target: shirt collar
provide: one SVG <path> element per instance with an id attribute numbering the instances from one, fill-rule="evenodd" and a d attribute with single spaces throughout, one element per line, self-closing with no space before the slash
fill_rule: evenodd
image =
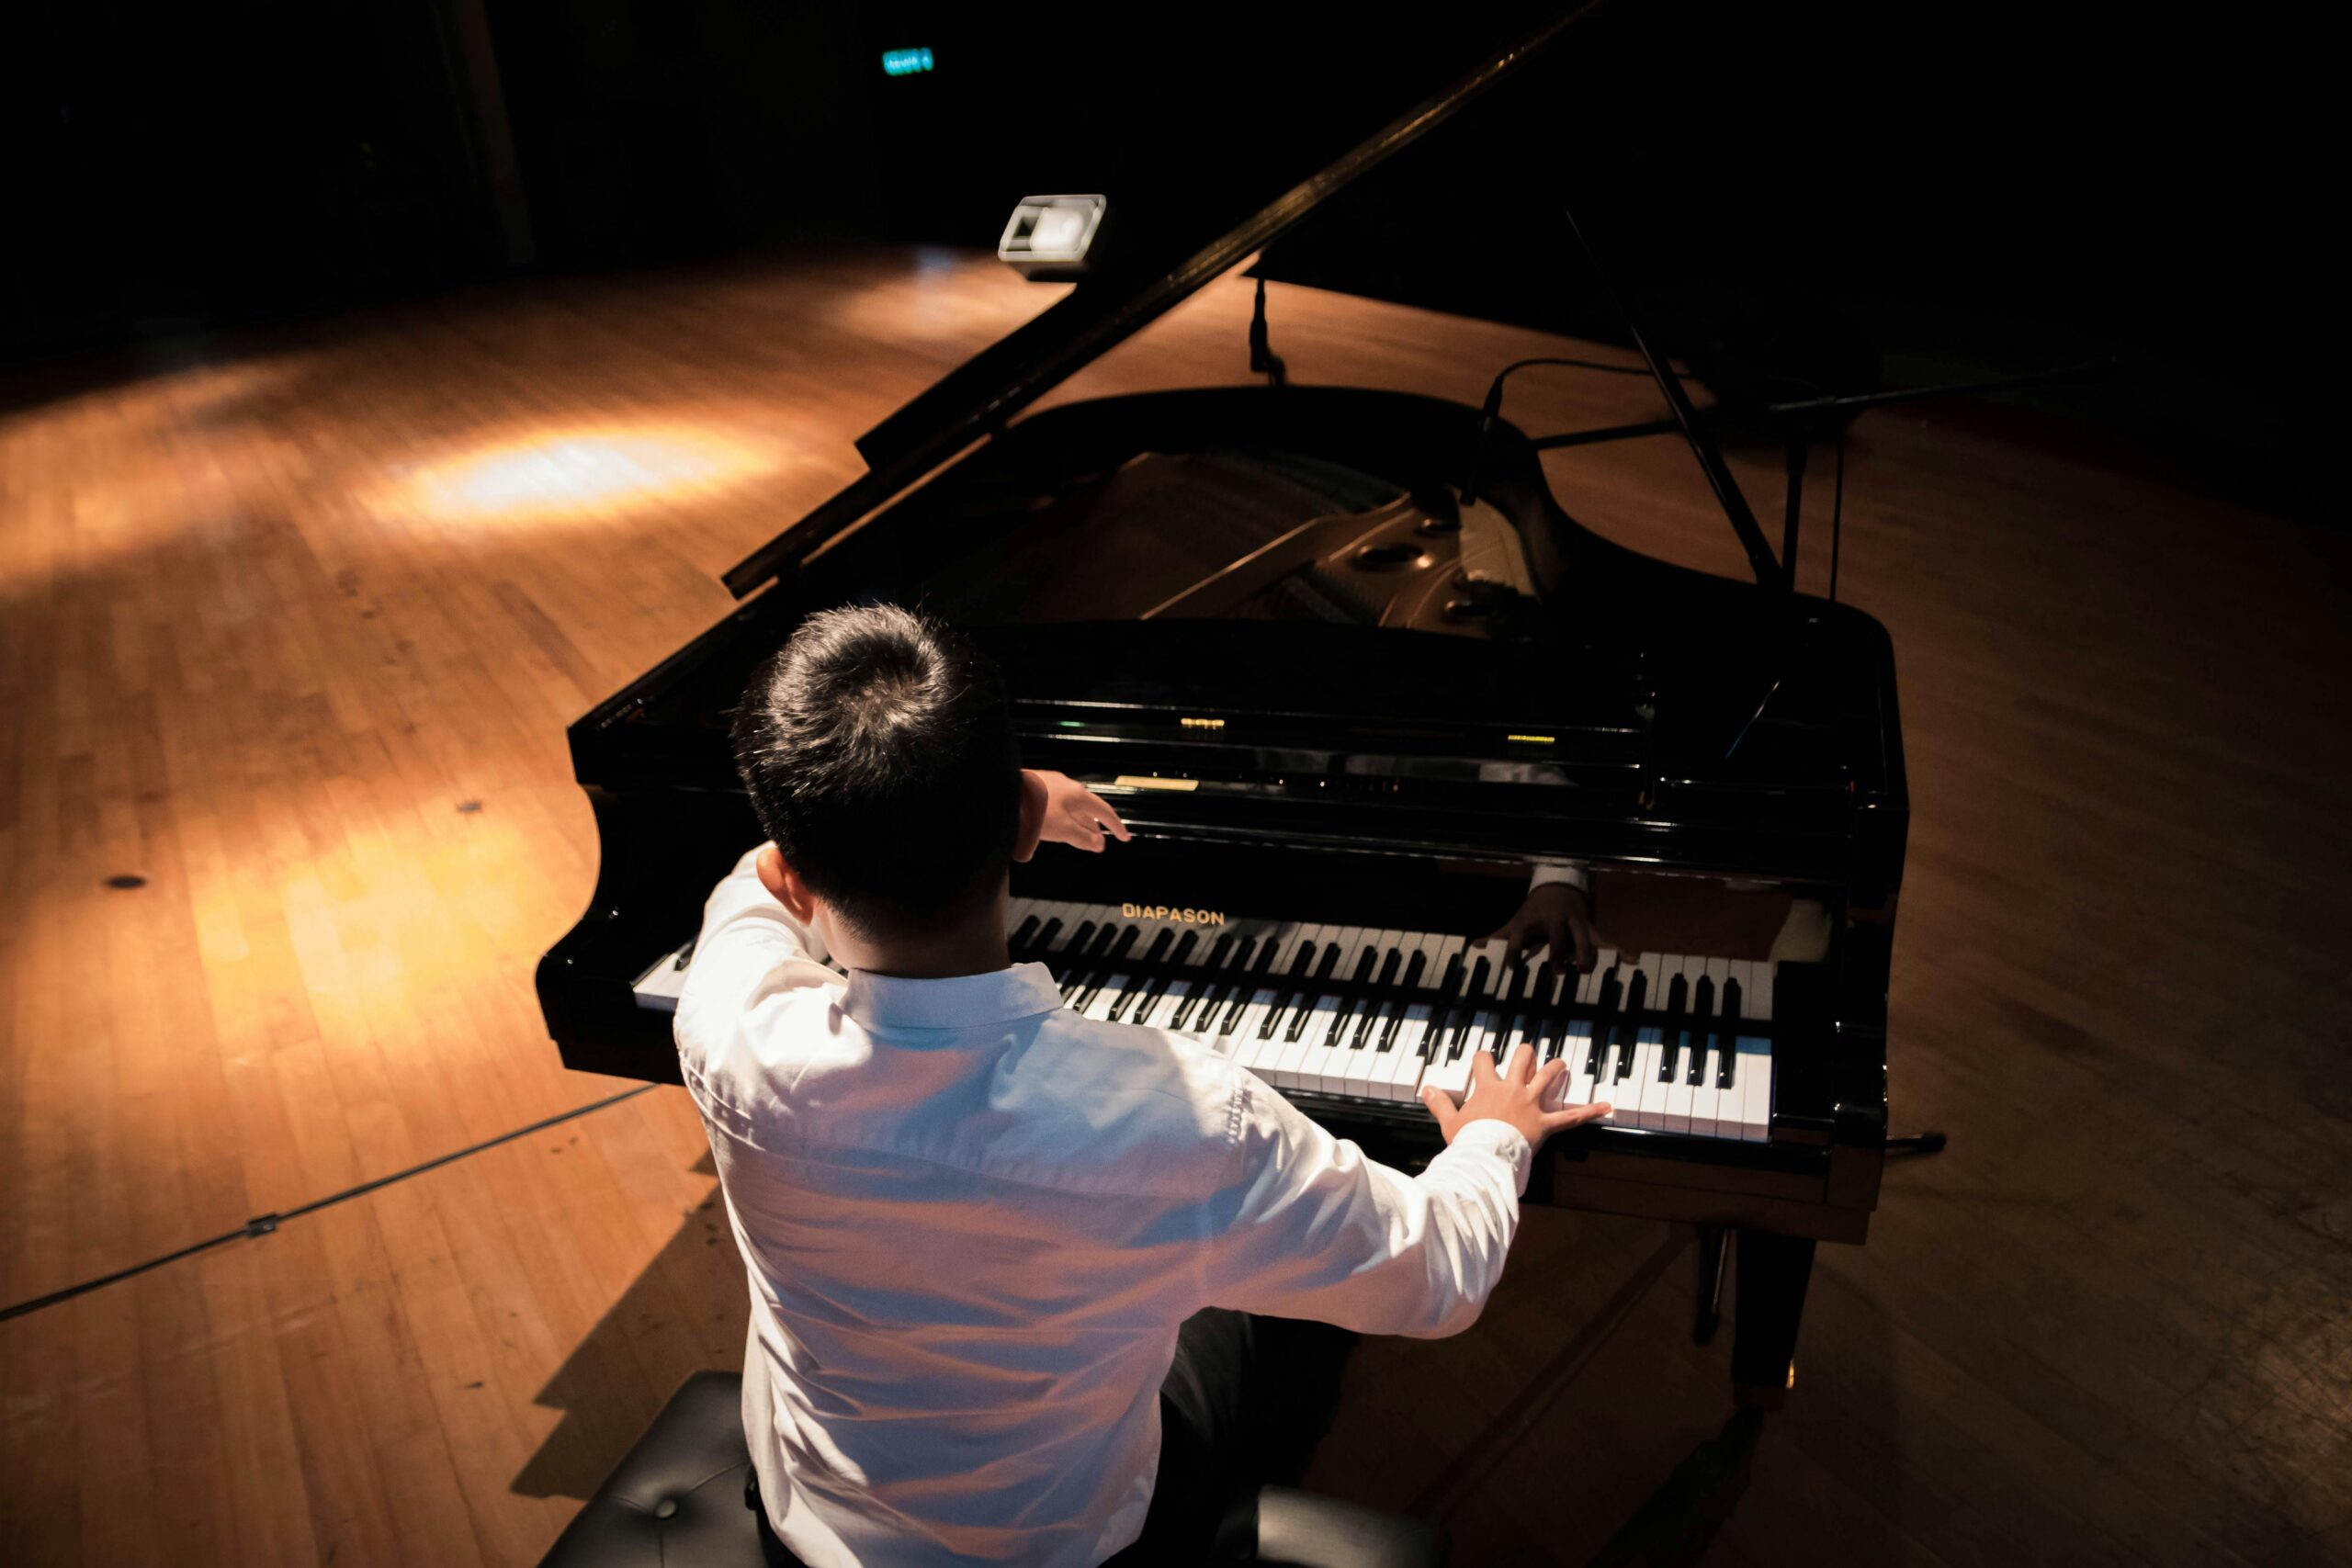
<path id="1" fill-rule="evenodd" d="M 985 974 L 947 978 L 904 978 L 852 969 L 841 1007 L 861 1024 L 873 1029 L 958 1029 L 985 1028 L 1061 1010 L 1065 1002 L 1046 965 L 1028 962 Z"/>

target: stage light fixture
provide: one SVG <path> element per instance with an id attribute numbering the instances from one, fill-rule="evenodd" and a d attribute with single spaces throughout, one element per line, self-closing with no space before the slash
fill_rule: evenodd
<path id="1" fill-rule="evenodd" d="M 887 51 L 882 54 L 882 64 L 886 74 L 895 77 L 931 72 L 934 66 L 933 52 L 929 48 L 910 48 Z"/>
<path id="2" fill-rule="evenodd" d="M 1089 254 L 1096 243 L 1107 208 L 1107 199 L 1099 194 L 1025 197 L 1016 207 L 1001 239 L 997 254 L 1031 280 L 1057 281 L 1080 276 L 1089 270 Z"/>

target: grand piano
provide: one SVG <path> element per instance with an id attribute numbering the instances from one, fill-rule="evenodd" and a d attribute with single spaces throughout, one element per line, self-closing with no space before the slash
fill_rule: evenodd
<path id="1" fill-rule="evenodd" d="M 1072 1007 L 1191 1035 L 1231 1055 L 1329 1128 L 1408 1168 L 1441 1146 L 1417 1088 L 1466 1085 L 1472 1053 L 1527 1044 L 1568 1062 L 1566 1099 L 1610 1100 L 1616 1115 L 1547 1144 L 1527 1201 L 1697 1225 L 1702 1244 L 1696 1333 L 1711 1335 L 1725 1276 L 1735 1280 L 1733 1382 L 1741 1401 L 1770 1409 L 1784 1397 L 1815 1243 L 1865 1240 L 1887 1145 L 1885 997 L 1907 812 L 1891 642 L 1869 615 L 1794 592 L 1670 369 L 1634 333 L 1754 565 L 1754 582 L 1693 572 L 1618 547 L 1568 517 L 1545 486 L 1537 441 L 1486 409 L 1396 390 L 1283 384 L 1142 393 L 1027 411 L 1040 394 L 1202 286 L 1241 265 L 1330 195 L 1436 127 L 1573 26 L 1572 12 L 1466 75 L 1218 234 L 1092 277 L 860 438 L 868 472 L 726 574 L 741 607 L 571 727 L 571 754 L 601 832 L 602 867 L 591 907 L 538 966 L 543 1014 L 568 1066 L 674 1082 L 672 1012 L 708 888 L 760 832 L 729 758 L 727 723 L 752 671 L 812 609 L 856 601 L 916 604 L 964 627 L 1004 669 L 1026 765 L 1066 772 L 1116 803 L 1135 839 L 1099 856 L 1049 852 L 1013 870 L 1013 956 L 1052 964 Z M 1589 966 L 1493 942 L 1549 866 L 1587 882 L 1599 949 Z"/>

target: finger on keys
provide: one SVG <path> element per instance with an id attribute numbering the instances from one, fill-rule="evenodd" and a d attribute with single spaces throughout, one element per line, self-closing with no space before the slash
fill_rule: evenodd
<path id="1" fill-rule="evenodd" d="M 1577 968 L 1580 971 L 1590 971 L 1595 958 L 1595 940 L 1589 922 L 1572 922 L 1573 940 Z"/>
<path id="2" fill-rule="evenodd" d="M 1580 966 L 1583 959 L 1575 939 L 1572 923 L 1564 914 L 1549 925 L 1546 934 L 1546 943 L 1554 963 L 1564 966 L 1571 954 L 1576 955 L 1575 962 Z"/>
<path id="3" fill-rule="evenodd" d="M 1541 1114 L 1541 1124 L 1547 1134 L 1597 1121 L 1607 1119 L 1614 1108 L 1606 1102 L 1567 1108 Z"/>
<path id="4" fill-rule="evenodd" d="M 1555 1056 L 1535 1072 L 1532 1081 L 1532 1087 L 1539 1098 L 1553 1083 L 1565 1075 L 1567 1069 L 1567 1064 L 1564 1057 Z"/>
<path id="5" fill-rule="evenodd" d="M 1442 1134 L 1451 1143 L 1461 1113 L 1447 1092 L 1437 1086 L 1426 1086 L 1420 1091 L 1420 1099 L 1440 1126 Z"/>
<path id="6" fill-rule="evenodd" d="M 1483 1050 L 1472 1050 L 1469 1054 L 1471 1057 L 1472 1091 L 1475 1095 L 1485 1085 L 1498 1083 L 1498 1077 L 1489 1052 Z"/>
<path id="7" fill-rule="evenodd" d="M 1514 1046 L 1504 1069 L 1506 1081 L 1515 1085 L 1524 1085 L 1530 1082 L 1532 1073 L 1533 1051 L 1524 1041 Z"/>

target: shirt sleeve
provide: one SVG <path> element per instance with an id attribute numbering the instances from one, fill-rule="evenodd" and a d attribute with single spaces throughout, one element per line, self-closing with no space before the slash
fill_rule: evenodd
<path id="1" fill-rule="evenodd" d="M 1338 1140 L 1273 1092 L 1244 1083 L 1238 1182 L 1227 1196 L 1227 1212 L 1209 1244 L 1204 1295 L 1209 1304 L 1265 1314 L 1316 1319 L 1363 1333 L 1439 1337 L 1460 1332 L 1475 1322 L 1501 1274 L 1533 1153 L 1524 1136 L 1496 1120 L 1472 1122 L 1415 1178 L 1370 1159 L 1351 1141 Z"/>
<path id="2" fill-rule="evenodd" d="M 708 897 L 694 960 L 697 964 L 715 948 L 730 948 L 750 944 L 824 964 L 828 956 L 820 932 L 795 919 L 759 880 L 755 864 L 762 845 L 745 852 Z"/>
<path id="3" fill-rule="evenodd" d="M 1538 861 L 1533 863 L 1529 890 L 1551 884 L 1565 883 L 1590 897 L 1590 877 L 1589 870 L 1578 863 L 1565 861 Z"/>
<path id="4" fill-rule="evenodd" d="M 757 849 L 746 852 L 707 897 L 703 922 L 679 1000 L 673 1034 L 689 1067 L 719 1032 L 711 1027 L 718 1020 L 738 1021 L 760 997 L 778 990 L 837 981 L 838 976 L 825 965 L 826 951 L 820 933 L 795 919 L 759 880 L 755 867 Z"/>

